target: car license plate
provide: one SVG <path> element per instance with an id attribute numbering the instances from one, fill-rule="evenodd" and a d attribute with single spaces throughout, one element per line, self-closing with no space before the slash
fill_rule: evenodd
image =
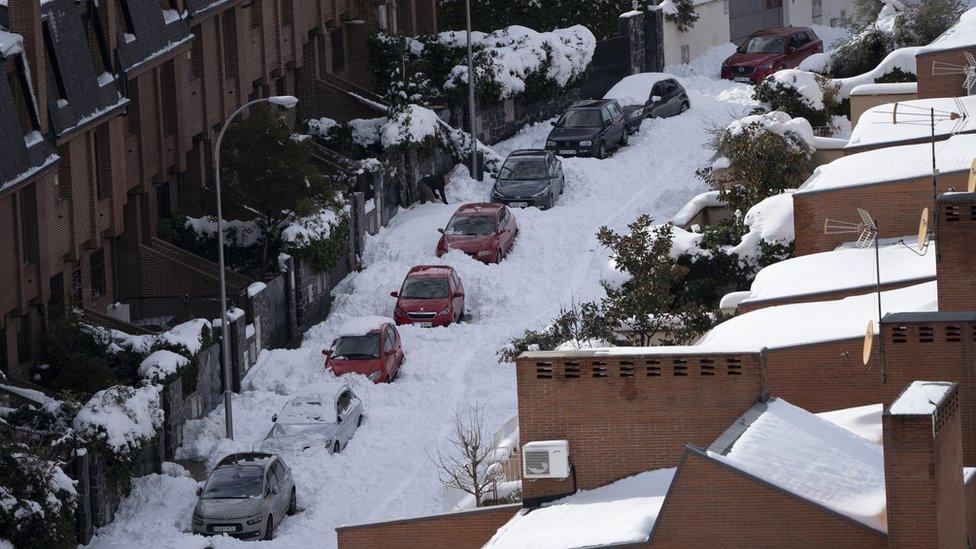
<path id="1" fill-rule="evenodd" d="M 577 151 L 573 150 L 558 150 L 558 154 L 563 155 L 575 155 Z"/>
<path id="2" fill-rule="evenodd" d="M 421 327 L 423 327 L 427 328 L 432 327 L 432 323 L 430 322 L 421 322 L 417 324 Z"/>
<path id="3" fill-rule="evenodd" d="M 213 529 L 214 532 L 234 532 L 236 531 L 236 527 L 234 526 L 214 526 Z"/>
<path id="4" fill-rule="evenodd" d="M 734 77 L 734 81 L 739 82 L 746 83 L 750 83 L 751 81 L 749 77 Z"/>
<path id="5" fill-rule="evenodd" d="M 512 207 L 519 208 L 527 207 L 529 203 L 525 202 L 511 202 L 508 204 Z"/>

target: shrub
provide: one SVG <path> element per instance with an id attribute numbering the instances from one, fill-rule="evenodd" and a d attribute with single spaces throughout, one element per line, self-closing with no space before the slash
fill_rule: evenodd
<path id="1" fill-rule="evenodd" d="M 673 0 L 674 10 L 665 10 L 664 19 L 676 25 L 679 32 L 686 32 L 691 29 L 700 17 L 695 11 L 693 0 Z"/>
<path id="2" fill-rule="evenodd" d="M 892 69 L 881 76 L 875 79 L 875 83 L 890 83 L 913 82 L 917 82 L 917 76 L 913 73 L 904 71 L 898 67 L 893 67 Z"/>
<path id="3" fill-rule="evenodd" d="M 45 379 L 39 380 L 51 389 L 72 393 L 81 398 L 86 398 L 99 391 L 120 381 L 120 377 L 113 367 L 116 363 L 107 351 L 107 346 L 90 330 L 81 324 L 78 313 L 70 312 L 50 322 L 44 333 L 43 342 L 46 363 L 50 366 L 44 372 Z"/>
<path id="4" fill-rule="evenodd" d="M 62 548 L 72 547 L 77 543 L 74 532 L 74 512 L 77 494 L 72 482 L 56 463 L 40 457 L 33 449 L 21 444 L 6 442 L 0 443 L 0 529 L 1 535 L 17 547 L 39 547 Z"/>
<path id="5" fill-rule="evenodd" d="M 894 30 L 894 40 L 900 47 L 913 46 L 923 46 L 929 44 L 958 21 L 965 8 L 963 3 L 959 0 L 925 0 L 914 3 L 905 2 L 905 8 L 898 16 Z"/>
<path id="6" fill-rule="evenodd" d="M 839 86 L 829 79 L 817 74 L 791 70 L 779 72 L 766 78 L 754 88 L 753 97 L 758 101 L 768 104 L 771 110 L 784 112 L 795 118 L 804 118 L 814 127 L 830 126 Z"/>
<path id="7" fill-rule="evenodd" d="M 833 51 L 831 63 L 831 76 L 835 78 L 845 78 L 860 75 L 875 69 L 894 48 L 894 41 L 890 34 L 871 26 L 847 42 Z"/>
<path id="8" fill-rule="evenodd" d="M 593 302 L 579 303 L 568 309 L 561 309 L 559 314 L 548 327 L 538 330 L 525 330 L 521 336 L 513 339 L 508 345 L 497 352 L 500 362 L 513 362 L 522 352 L 553 350 L 567 342 L 581 342 L 598 340 L 604 343 L 612 338 L 612 331 L 604 319 L 603 312 L 598 304 Z"/>

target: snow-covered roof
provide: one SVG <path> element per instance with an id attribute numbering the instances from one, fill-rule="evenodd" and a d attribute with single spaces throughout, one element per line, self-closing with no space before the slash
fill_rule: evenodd
<path id="1" fill-rule="evenodd" d="M 878 444 L 882 444 L 883 440 L 882 415 L 883 411 L 883 403 L 873 404 L 837 410 L 818 413 L 817 416 L 838 426 L 856 435 L 860 436 Z"/>
<path id="2" fill-rule="evenodd" d="M 730 448 L 709 448 L 708 455 L 713 458 L 817 505 L 822 506 L 880 532 L 887 532 L 885 478 L 882 446 L 867 440 L 795 406 L 781 399 L 773 399 L 765 404 L 765 409 L 739 435 Z"/>
<path id="3" fill-rule="evenodd" d="M 573 495 L 552 502 L 532 511 L 521 511 L 499 530 L 483 548 L 488 549 L 519 549 L 529 547 L 536 549 L 565 549 L 583 547 L 595 547 L 647 541 L 654 526 L 675 472 L 674 468 L 648 471 L 593 490 L 581 491 Z"/>
<path id="4" fill-rule="evenodd" d="M 767 266 L 758 273 L 752 284 L 748 296 L 739 304 L 860 288 L 870 291 L 876 283 L 875 253 L 873 248 L 846 247 L 830 251 L 796 257 Z M 921 257 L 911 248 L 890 238 L 879 246 L 882 284 L 917 281 L 936 277 L 935 253 L 931 250 Z"/>
<path id="5" fill-rule="evenodd" d="M 873 84 L 876 80 L 896 68 L 913 74 L 917 73 L 916 53 L 921 49 L 917 47 L 903 47 L 890 52 L 875 68 L 866 73 L 850 77 L 833 79 L 833 83 L 838 84 L 838 99 L 847 98 L 855 87 L 865 84 Z"/>
<path id="6" fill-rule="evenodd" d="M 335 337 L 351 337 L 362 336 L 380 328 L 386 324 L 393 324 L 394 322 L 391 318 L 378 316 L 365 316 L 351 318 L 341 325 Z"/>
<path id="7" fill-rule="evenodd" d="M 707 351 L 720 352 L 727 351 L 757 351 L 764 347 L 777 348 L 862 337 L 868 321 L 873 319 L 876 331 L 879 324 L 876 293 L 868 293 L 837 300 L 773 306 L 739 315 L 720 324 L 704 335 L 694 347 Z M 882 292 L 882 313 L 907 312 L 925 312 L 938 310 L 936 281 L 932 281 L 904 288 Z"/>
<path id="8" fill-rule="evenodd" d="M 616 84 L 604 95 L 604 99 L 615 99 L 623 105 L 642 105 L 649 99 L 651 88 L 658 82 L 665 79 L 673 79 L 677 80 L 676 76 L 667 73 L 653 72 L 641 73 L 628 76 L 622 79 Z"/>
<path id="9" fill-rule="evenodd" d="M 817 168 L 807 181 L 797 190 L 796 194 L 820 192 L 841 188 L 854 187 L 930 176 L 932 171 L 931 162 L 931 145 L 925 143 L 871 150 L 843 157 Z M 976 148 L 976 135 L 968 134 L 954 136 L 936 146 L 937 167 L 941 173 L 968 171 L 972 165 L 973 153 Z"/>
<path id="10" fill-rule="evenodd" d="M 348 385 L 342 383 L 332 382 L 323 384 L 316 384 L 314 392 L 295 396 L 285 404 L 278 415 L 277 422 L 285 424 L 316 423 L 337 423 L 337 413 L 335 407 L 335 396 Z"/>
<path id="11" fill-rule="evenodd" d="M 0 30 L 0 58 L 9 58 L 22 52 L 23 44 L 23 38 L 21 35 Z"/>
<path id="12" fill-rule="evenodd" d="M 918 53 L 923 54 L 968 47 L 976 47 L 976 8 L 972 8 L 961 15 L 959 22 L 947 30 L 928 45 L 920 48 Z"/>
<path id="13" fill-rule="evenodd" d="M 919 381 L 915 380 L 907 387 L 888 408 L 887 413 L 891 415 L 931 415 L 957 384 L 950 382 Z"/>
<path id="14" fill-rule="evenodd" d="M 885 95 L 916 94 L 918 86 L 917 82 L 889 82 L 887 83 L 870 83 L 858 85 L 851 90 L 850 96 Z"/>
<path id="15" fill-rule="evenodd" d="M 957 99 L 964 110 L 976 114 L 976 95 L 957 98 L 940 98 L 903 101 L 896 104 L 886 104 L 872 107 L 862 114 L 852 132 L 847 148 L 931 138 L 932 130 L 930 123 L 930 109 L 936 109 L 935 135 L 942 139 L 953 133 L 965 133 L 976 132 L 976 120 L 953 120 L 945 113 L 961 111 Z"/>

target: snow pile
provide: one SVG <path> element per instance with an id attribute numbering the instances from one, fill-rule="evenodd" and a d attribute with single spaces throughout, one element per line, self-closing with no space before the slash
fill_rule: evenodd
<path id="1" fill-rule="evenodd" d="M 696 346 L 717 350 L 748 350 L 757 351 L 764 347 L 772 349 L 858 338 L 862 338 L 868 321 L 873 321 L 876 332 L 879 325 L 877 296 L 873 292 L 838 300 L 791 304 L 768 307 L 739 315 L 718 325 L 702 337 Z M 882 292 L 882 314 L 901 312 L 928 312 L 938 310 L 937 301 L 936 282 L 932 281 L 904 288 Z"/>
<path id="2" fill-rule="evenodd" d="M 16 55 L 22 54 L 23 49 L 23 39 L 22 35 L 11 33 L 0 29 L 0 58 L 9 59 Z"/>
<path id="3" fill-rule="evenodd" d="M 822 110 L 825 108 L 823 91 L 820 80 L 823 78 L 807 70 L 785 69 L 776 72 L 771 77 L 774 82 L 779 84 L 784 87 L 793 88 L 802 96 L 805 103 L 814 110 Z"/>
<path id="4" fill-rule="evenodd" d="M 800 71 L 807 71 L 822 74 L 826 73 L 829 67 L 830 61 L 830 55 L 826 53 L 816 53 L 807 57 L 802 61 L 800 63 L 797 68 Z"/>
<path id="5" fill-rule="evenodd" d="M 151 386 L 136 388 L 118 385 L 98 392 L 78 411 L 73 424 L 75 431 L 87 439 L 104 443 L 107 449 L 117 456 L 126 456 L 138 450 L 155 436 L 158 429 L 162 426 L 164 419 L 157 391 Z"/>
<path id="6" fill-rule="evenodd" d="M 696 196 L 687 202 L 669 221 L 678 227 L 682 227 L 688 224 L 698 213 L 707 208 L 718 208 L 726 205 L 720 200 L 720 191 L 707 191 Z M 713 162 L 713 170 L 716 165 Z"/>
<path id="7" fill-rule="evenodd" d="M 875 252 L 873 248 L 848 247 L 835 250 L 792 258 L 766 267 L 759 272 L 753 282 L 749 293 L 743 303 L 861 288 L 870 291 L 876 283 Z M 882 284 L 902 283 L 934 278 L 936 274 L 935 253 L 931 252 L 920 256 L 913 249 L 895 240 L 888 240 L 879 246 Z"/>
<path id="8" fill-rule="evenodd" d="M 755 127 L 783 136 L 790 134 L 795 135 L 812 147 L 816 145 L 814 132 L 810 123 L 804 118 L 794 118 L 782 111 L 771 111 L 765 113 L 750 115 L 737 119 L 726 127 L 730 135 L 735 136 Z"/>
<path id="9" fill-rule="evenodd" d="M 624 78 L 616 84 L 604 95 L 604 99 L 615 99 L 623 106 L 644 105 L 649 99 L 652 87 L 658 82 L 665 79 L 674 79 L 675 77 L 671 74 L 655 72 L 649 72 L 631 75 Z"/>
<path id="10" fill-rule="evenodd" d="M 749 228 L 748 232 L 743 236 L 739 244 L 731 250 L 742 258 L 757 258 L 761 255 L 760 244 L 763 243 L 787 245 L 794 240 L 793 202 L 792 196 L 793 190 L 786 190 L 785 192 L 765 199 L 749 209 L 744 218 L 744 222 Z"/>
<path id="11" fill-rule="evenodd" d="M 892 415 L 931 415 L 954 388 L 956 384 L 949 382 L 920 381 L 916 380 L 909 385 L 888 408 L 888 413 Z"/>
<path id="12" fill-rule="evenodd" d="M 484 51 L 490 58 L 492 75 L 501 88 L 500 99 L 505 99 L 522 93 L 526 87 L 525 79 L 545 68 L 545 78 L 560 88 L 564 87 L 571 81 L 583 75 L 591 62 L 596 45 L 596 39 L 590 30 L 580 25 L 541 33 L 526 27 L 515 25 L 488 33 L 472 33 L 472 45 L 482 56 Z M 467 65 L 457 65 L 451 71 L 444 88 L 450 89 L 467 84 Z M 438 34 L 438 41 L 445 45 L 457 47 L 466 47 L 465 33 L 450 31 Z M 415 44 L 412 50 L 417 56 L 421 53 Z"/>
<path id="13" fill-rule="evenodd" d="M 409 105 L 397 113 L 380 129 L 380 142 L 385 149 L 400 145 L 420 144 L 436 137 L 441 121 L 433 110 L 416 105 Z"/>
<path id="14" fill-rule="evenodd" d="M 941 113 L 958 112 L 962 109 L 971 113 L 976 112 L 976 95 L 954 98 L 942 98 L 910 100 L 876 106 L 869 109 L 862 114 L 852 132 L 848 147 L 859 147 L 881 144 L 895 144 L 902 141 L 929 139 L 932 134 L 930 111 L 934 108 L 936 112 L 934 133 L 937 140 L 942 140 L 956 133 L 965 133 L 976 132 L 976 121 L 954 119 Z M 916 83 L 878 84 L 856 87 L 856 92 L 878 86 L 916 86 Z"/>
<path id="15" fill-rule="evenodd" d="M 346 220 L 339 214 L 329 209 L 323 208 L 316 213 L 306 217 L 292 219 L 282 231 L 281 236 L 283 241 L 293 246 L 300 247 L 313 241 L 329 237 L 333 229 Z"/>
<path id="16" fill-rule="evenodd" d="M 850 93 L 851 97 L 857 96 L 878 95 L 909 95 L 917 93 L 918 82 L 891 82 L 888 83 L 861 84 L 852 89 Z"/>
<path id="17" fill-rule="evenodd" d="M 263 282 L 258 281 L 250 284 L 246 289 L 248 297 L 252 298 L 258 295 L 266 289 L 267 285 Z"/>
<path id="18" fill-rule="evenodd" d="M 816 414 L 820 418 L 830 422 L 856 435 L 878 444 L 882 444 L 883 438 L 882 418 L 883 404 L 880 403 L 820 413 Z"/>
<path id="19" fill-rule="evenodd" d="M 521 511 L 499 530 L 484 547 L 488 549 L 524 548 L 547 549 L 561 549 L 583 547 L 597 547 L 621 544 L 640 543 L 648 540 L 675 474 L 675 467 L 644 472 L 592 490 L 586 490 L 547 504 L 530 512 Z"/>
<path id="20" fill-rule="evenodd" d="M 711 457 L 816 504 L 821 505 L 881 532 L 887 532 L 885 477 L 882 447 L 780 399 L 773 399 L 767 403 L 766 410 L 749 425 L 728 451 L 723 454 L 708 451 Z"/>
<path id="21" fill-rule="evenodd" d="M 976 43 L 976 7 L 973 7 L 961 15 L 958 23 L 946 31 L 928 45 L 920 48 L 918 53 L 928 53 L 962 48 L 967 47 L 972 48 Z"/>
<path id="22" fill-rule="evenodd" d="M 151 354 L 142 361 L 138 369 L 138 374 L 141 378 L 149 380 L 154 383 L 160 382 L 175 374 L 179 369 L 189 365 L 190 360 L 183 356 L 168 350 L 157 350 Z"/>
<path id="23" fill-rule="evenodd" d="M 337 121 L 331 118 L 325 117 L 317 119 L 310 119 L 307 123 L 311 134 L 316 135 L 326 135 L 330 130 L 338 125 Z"/>

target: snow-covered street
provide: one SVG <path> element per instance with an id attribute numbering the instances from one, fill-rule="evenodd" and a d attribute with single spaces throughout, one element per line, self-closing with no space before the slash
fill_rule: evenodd
<path id="1" fill-rule="evenodd" d="M 373 385 L 360 375 L 344 378 L 364 401 L 368 420 L 341 454 L 330 456 L 324 448 L 282 457 L 294 469 L 300 512 L 282 523 L 269 547 L 335 547 L 335 526 L 442 512 L 442 488 L 428 455 L 445 442 L 455 408 L 464 402 L 483 403 L 492 430 L 516 414 L 514 365 L 497 362 L 496 351 L 527 328 L 540 328 L 573 302 L 599 297 L 607 256 L 594 237 L 601 224 L 620 230 L 644 212 L 664 222 L 690 198 L 707 188 L 693 173 L 710 162 L 710 130 L 746 113 L 753 105 L 751 87 L 717 79 L 717 65 L 729 49 L 720 50 L 678 73 L 692 100 L 692 110 L 675 118 L 646 120 L 637 135 L 609 159 L 565 158 L 566 191 L 552 211 L 515 210 L 521 231 L 512 253 L 499 265 L 484 265 L 455 250 L 438 261 L 434 253 L 438 232 L 460 203 L 485 200 L 491 182 L 474 182 L 462 166 L 456 169 L 448 189 L 449 205 L 429 204 L 399 212 L 387 228 L 367 239 L 362 271 L 351 275 L 337 288 L 331 317 L 308 332 L 301 349 L 268 351 L 245 379 L 245 392 L 234 399 L 235 441 L 224 441 L 223 409 L 218 407 L 208 418 L 188 425 L 181 457 L 214 463 L 229 452 L 251 449 L 271 428 L 271 418 L 292 395 L 312 390 L 326 378 L 321 350 L 329 346 L 338 327 L 351 316 L 392 314 L 394 300 L 388 294 L 399 288 L 405 274 L 413 265 L 445 263 L 455 268 L 464 282 L 469 322 L 436 329 L 400 327 L 407 360 L 396 383 Z M 186 476 L 152 475 L 135 480 L 132 494 L 122 506 L 118 518 L 92 540 L 95 547 L 237 547 L 244 543 L 230 538 L 206 538 L 189 534 L 197 483 Z M 520 134 L 494 147 L 502 157 L 517 148 L 542 148 L 550 128 L 548 121 L 524 129 Z"/>

